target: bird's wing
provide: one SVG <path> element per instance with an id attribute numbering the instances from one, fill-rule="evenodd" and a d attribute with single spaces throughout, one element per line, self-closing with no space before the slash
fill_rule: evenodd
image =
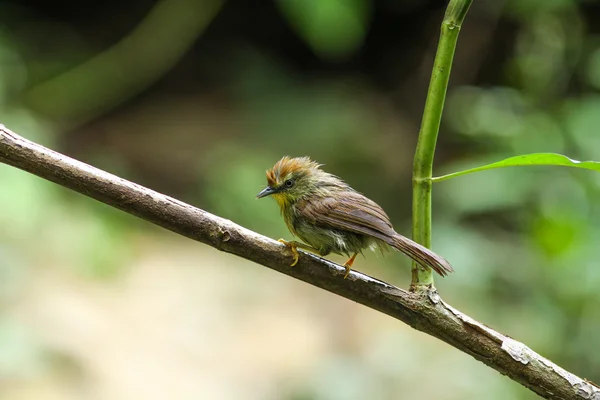
<path id="1" fill-rule="evenodd" d="M 345 191 L 334 196 L 336 197 L 314 198 L 308 200 L 300 207 L 296 207 L 297 212 L 300 211 L 303 216 L 317 226 L 323 226 L 371 236 L 381 240 L 412 258 L 421 264 L 429 266 L 442 276 L 454 270 L 450 264 L 444 259 L 425 247 L 395 232 L 385 212 L 375 203 L 357 192 Z"/>
<path id="2" fill-rule="evenodd" d="M 327 226 L 337 229 L 345 230 L 357 233 L 369 235 L 379 238 L 385 241 L 391 236 L 395 234 L 391 223 L 388 216 L 379 205 L 357 192 L 349 191 L 343 191 L 345 192 L 337 193 L 335 197 L 315 198 L 306 201 L 303 207 L 299 207 L 304 215 L 316 225 Z"/>

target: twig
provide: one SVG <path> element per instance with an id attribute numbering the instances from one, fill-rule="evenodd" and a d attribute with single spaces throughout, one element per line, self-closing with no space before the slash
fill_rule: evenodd
<path id="1" fill-rule="evenodd" d="M 523 344 L 493 330 L 467 316 L 444 302 L 435 290 L 411 293 L 355 271 L 346 280 L 342 279 L 345 268 L 313 255 L 302 253 L 297 267 L 289 268 L 291 255 L 284 245 L 222 218 L 75 160 L 27 140 L 0 125 L 0 161 L 56 183 L 182 235 L 221 250 L 247 259 L 384 313 L 441 340 L 470 355 L 548 399 L 583 399 L 600 400 L 600 388 L 570 373 L 534 352 Z"/>

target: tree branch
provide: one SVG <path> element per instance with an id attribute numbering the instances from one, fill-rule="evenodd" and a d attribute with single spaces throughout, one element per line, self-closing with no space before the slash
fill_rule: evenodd
<path id="1" fill-rule="evenodd" d="M 291 255 L 284 245 L 222 218 L 75 160 L 27 140 L 0 125 L 0 161 L 56 183 L 182 235 L 223 251 L 239 256 L 377 310 L 441 340 L 470 355 L 547 399 L 583 399 L 600 400 L 600 390 L 597 386 L 570 373 L 534 352 L 526 346 L 476 321 L 445 303 L 434 289 L 428 292 L 411 293 L 355 271 L 346 280 L 342 279 L 345 268 L 313 255 L 302 252 L 298 265 L 290 269 Z"/>

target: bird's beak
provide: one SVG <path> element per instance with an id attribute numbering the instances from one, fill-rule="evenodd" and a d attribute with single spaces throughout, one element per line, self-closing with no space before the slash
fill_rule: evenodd
<path id="1" fill-rule="evenodd" d="M 257 194 L 256 198 L 262 198 L 270 195 L 277 192 L 276 191 L 276 190 L 269 186 L 268 186 L 259 193 Z"/>

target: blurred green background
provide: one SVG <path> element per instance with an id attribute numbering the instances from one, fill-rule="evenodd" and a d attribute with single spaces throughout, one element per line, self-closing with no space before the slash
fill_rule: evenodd
<path id="1" fill-rule="evenodd" d="M 289 237 L 274 201 L 253 199 L 265 183 L 264 171 L 283 155 L 308 155 L 384 206 L 399 232 L 410 233 L 412 159 L 445 1 L 333 0 L 220 1 L 216 0 L 139 0 L 126 2 L 0 1 L 0 122 L 24 136 L 93 165 L 195 205 L 273 238 Z M 537 396 L 467 355 L 376 312 L 235 257 L 178 236 L 11 167 L 0 164 L 0 398 L 4 400 L 137 399 L 251 399 L 330 400 L 427 398 L 448 399 L 533 399 Z M 488 171 L 437 183 L 434 188 L 434 249 L 452 262 L 457 273 L 436 283 L 446 300 L 472 317 L 522 342 L 577 375 L 600 382 L 600 267 L 600 174 L 551 166 Z M 600 2 L 567 0 L 487 0 L 473 3 L 460 37 L 436 157 L 435 176 L 529 152 L 559 152 L 580 160 L 600 160 Z M 369 256 L 356 262 L 357 269 L 406 288 L 410 282 L 409 261 L 399 254 Z"/>

